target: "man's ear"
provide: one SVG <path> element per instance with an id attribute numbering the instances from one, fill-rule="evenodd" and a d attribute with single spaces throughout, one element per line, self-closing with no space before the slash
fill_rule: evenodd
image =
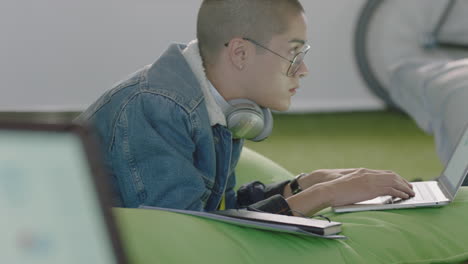
<path id="1" fill-rule="evenodd" d="M 247 42 L 241 38 L 234 38 L 229 42 L 228 49 L 229 57 L 230 61 L 235 68 L 239 70 L 243 70 L 246 66 L 247 62 L 247 60 L 251 54 L 250 48 Z"/>

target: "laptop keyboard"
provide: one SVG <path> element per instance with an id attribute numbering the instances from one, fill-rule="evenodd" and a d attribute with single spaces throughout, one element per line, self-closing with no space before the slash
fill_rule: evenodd
<path id="1" fill-rule="evenodd" d="M 413 185 L 413 190 L 414 190 L 416 194 L 415 197 L 412 198 L 412 200 L 417 201 L 423 201 L 421 200 L 431 201 L 435 200 L 435 198 L 432 192 L 426 184 L 416 184 L 418 185 Z"/>
<path id="2" fill-rule="evenodd" d="M 413 184 L 413 189 L 415 193 L 415 196 L 411 198 L 407 199 L 403 199 L 396 197 L 392 199 L 387 200 L 386 204 L 387 203 L 399 203 L 405 201 L 412 201 L 416 202 L 423 201 L 435 201 L 436 199 L 435 194 L 434 196 L 433 192 L 428 184 L 423 184 L 419 183 L 417 184 Z"/>

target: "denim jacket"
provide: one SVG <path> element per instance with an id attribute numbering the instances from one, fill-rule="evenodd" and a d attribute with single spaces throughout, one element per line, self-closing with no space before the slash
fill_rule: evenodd
<path id="1" fill-rule="evenodd" d="M 104 160 L 116 195 L 115 206 L 136 207 L 144 205 L 202 211 L 216 210 L 225 194 L 226 208 L 238 208 L 235 187 L 236 183 L 235 170 L 243 144 L 243 140 L 233 139 L 230 131 L 222 125 L 211 126 L 202 91 L 197 80 L 182 54 L 185 45 L 173 44 L 154 64 L 147 66 L 133 74 L 100 97 L 97 101 L 78 117 L 78 121 L 90 124 L 98 136 L 104 155 Z M 280 202 L 280 206 L 284 212 L 284 199 L 276 197 Z"/>

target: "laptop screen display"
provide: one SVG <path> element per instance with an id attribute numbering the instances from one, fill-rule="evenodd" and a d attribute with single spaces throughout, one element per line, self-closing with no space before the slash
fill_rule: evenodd
<path id="1" fill-rule="evenodd" d="M 0 255 L 0 263 L 45 263 L 49 264 L 116 263 L 111 242 L 108 236 L 105 224 L 87 160 L 80 138 L 72 133 L 56 132 L 0 130 L 0 210 L 3 214 L 0 218 L 0 247 L 3 251 Z"/>
<path id="2" fill-rule="evenodd" d="M 457 146 L 450 160 L 447 165 L 442 177 L 445 177 L 445 181 L 451 191 L 456 191 L 458 186 L 461 182 L 466 172 L 468 161 L 468 129 L 466 129 L 463 136 Z"/>

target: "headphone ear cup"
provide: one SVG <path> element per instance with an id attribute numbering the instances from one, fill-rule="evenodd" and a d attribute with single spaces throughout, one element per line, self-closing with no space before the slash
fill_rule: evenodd
<path id="1" fill-rule="evenodd" d="M 215 100 L 221 108 L 226 118 L 227 127 L 232 133 L 234 138 L 243 138 L 254 141 L 261 141 L 267 138 L 271 133 L 273 125 L 273 120 L 271 112 L 269 109 L 258 106 L 255 102 L 247 99 L 235 99 L 228 102 L 224 99 L 212 85 L 210 85 L 210 90 Z"/>
<path id="2" fill-rule="evenodd" d="M 272 114 L 270 109 L 261 107 L 261 109 L 263 113 L 264 121 L 264 125 L 263 129 L 259 135 L 252 139 L 250 140 L 257 142 L 265 140 L 271 133 L 273 128 L 273 119 Z"/>
<path id="3" fill-rule="evenodd" d="M 251 101 L 246 99 L 236 99 L 228 102 L 231 106 L 225 114 L 226 116 L 227 126 L 233 135 L 234 138 L 243 138 L 251 140 L 261 134 L 263 130 L 264 126 L 264 121 L 263 112 L 258 105 Z"/>

